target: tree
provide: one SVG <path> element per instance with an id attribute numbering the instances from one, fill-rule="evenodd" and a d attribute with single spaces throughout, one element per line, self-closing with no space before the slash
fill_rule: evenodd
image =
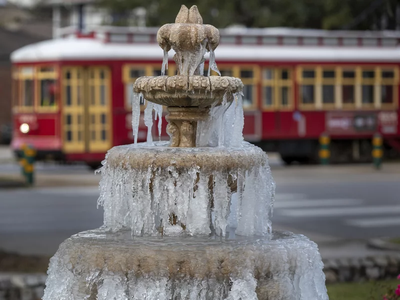
<path id="1" fill-rule="evenodd" d="M 185 6 L 197 5 L 205 23 L 212 24 L 218 28 L 222 28 L 237 24 L 247 27 L 282 27 L 328 29 L 342 29 L 346 26 L 350 29 L 366 30 L 375 29 L 395 29 L 400 26 L 400 7 L 399 0 L 349 0 L 345 1 L 331 0 L 245 0 L 222 0 L 218 1 L 210 0 L 186 0 Z M 147 12 L 146 20 L 148 26 L 157 26 L 173 22 L 181 4 L 173 0 L 98 0 L 98 5 L 109 9 L 114 16 L 122 16 L 129 19 L 129 14 L 135 7 L 144 7 Z"/>

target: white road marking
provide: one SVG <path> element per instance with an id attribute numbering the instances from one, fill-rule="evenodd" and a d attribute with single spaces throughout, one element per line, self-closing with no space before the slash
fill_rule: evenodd
<path id="1" fill-rule="evenodd" d="M 97 187 L 62 187 L 58 188 L 41 188 L 33 190 L 35 192 L 41 194 L 62 195 L 72 195 L 70 194 L 77 195 L 99 195 L 99 188 Z"/>
<path id="2" fill-rule="evenodd" d="M 275 200 L 278 201 L 290 200 L 299 199 L 303 199 L 307 196 L 305 194 L 289 193 L 277 193 L 275 196 Z"/>
<path id="3" fill-rule="evenodd" d="M 293 200 L 281 201 L 277 200 L 274 204 L 274 208 L 281 209 L 281 208 L 304 207 L 315 207 L 338 206 L 354 206 L 359 205 L 363 203 L 363 200 L 359 199 L 343 199 L 340 198 L 336 199 L 303 199 Z"/>
<path id="4" fill-rule="evenodd" d="M 279 210 L 279 214 L 283 216 L 298 217 L 330 217 L 343 216 L 364 215 L 391 214 L 400 213 L 400 205 L 384 205 L 380 206 L 353 207 L 333 208 L 309 208 L 289 209 L 285 209 Z"/>
<path id="5" fill-rule="evenodd" d="M 400 225 L 400 216 L 396 216 L 398 217 L 392 217 L 372 218 L 356 219 L 348 220 L 345 222 L 349 225 L 363 228 L 382 227 L 389 227 L 391 226 Z"/>

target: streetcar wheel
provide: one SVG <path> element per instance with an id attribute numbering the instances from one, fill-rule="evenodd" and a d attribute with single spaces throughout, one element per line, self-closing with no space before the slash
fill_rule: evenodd
<path id="1" fill-rule="evenodd" d="M 293 157 L 281 156 L 281 158 L 286 165 L 290 165 L 294 162 L 294 158 Z"/>
<path id="2" fill-rule="evenodd" d="M 99 169 L 102 165 L 101 166 L 101 162 L 87 162 L 86 164 L 90 169 L 95 171 L 95 170 Z"/>

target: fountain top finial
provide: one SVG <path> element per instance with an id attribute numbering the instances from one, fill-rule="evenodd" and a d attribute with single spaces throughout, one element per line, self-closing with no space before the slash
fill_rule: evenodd
<path id="1" fill-rule="evenodd" d="M 193 5 L 189 10 L 185 5 L 182 5 L 174 23 L 166 24 L 161 27 L 157 34 L 157 40 L 160 46 L 164 51 L 168 51 L 172 48 L 177 54 L 178 66 L 182 66 L 181 75 L 192 75 L 200 63 L 205 53 L 205 50 L 212 51 L 216 49 L 219 43 L 220 37 L 218 29 L 211 25 L 203 24 L 203 20 L 198 10 L 197 6 Z M 183 68 L 184 62 L 186 59 L 186 64 L 190 64 L 192 68 Z"/>
<path id="2" fill-rule="evenodd" d="M 196 5 L 194 5 L 189 9 L 184 5 L 182 5 L 180 10 L 175 20 L 175 23 L 186 23 L 199 24 L 203 24 L 203 20 L 200 14 Z"/>

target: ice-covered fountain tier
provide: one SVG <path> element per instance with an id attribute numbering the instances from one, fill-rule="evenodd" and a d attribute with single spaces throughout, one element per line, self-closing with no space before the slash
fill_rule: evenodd
<path id="1" fill-rule="evenodd" d="M 136 138 L 138 130 L 141 96 L 148 100 L 145 112 L 145 122 L 151 132 L 154 109 L 159 118 L 162 112 L 161 104 L 168 106 L 167 129 L 171 137 L 170 142 L 153 142 L 150 133 L 146 143 L 115 147 L 109 151 L 101 171 L 99 204 L 104 207 L 104 227 L 80 233 L 65 241 L 51 260 L 44 300 L 82 299 L 97 300 L 147 300 L 220 299 L 235 300 L 328 299 L 324 283 L 323 265 L 316 245 L 304 236 L 285 232 L 271 232 L 271 218 L 275 186 L 269 169 L 267 156 L 262 150 L 242 140 L 243 114 L 240 93 L 243 86 L 239 79 L 215 76 L 202 76 L 205 52 L 210 51 L 210 67 L 217 71 L 213 52 L 218 45 L 219 33 L 213 26 L 203 24 L 195 5 L 190 10 L 183 6 L 174 24 L 163 25 L 158 34 L 159 44 L 167 54 L 171 47 L 176 53 L 174 58 L 178 66 L 178 76 L 140 77 L 133 87 L 137 93 L 133 101 L 133 130 Z M 164 70 L 168 57 L 166 53 L 163 65 Z"/>

